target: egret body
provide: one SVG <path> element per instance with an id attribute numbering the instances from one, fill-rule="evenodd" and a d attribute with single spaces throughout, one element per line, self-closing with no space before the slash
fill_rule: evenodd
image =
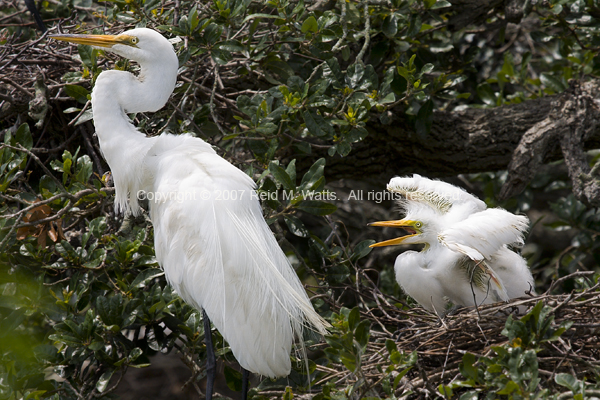
<path id="1" fill-rule="evenodd" d="M 99 75 L 92 93 L 93 118 L 101 150 L 112 171 L 116 192 L 115 205 L 117 210 L 137 215 L 141 210 L 138 204 L 139 193 L 147 196 L 154 230 L 156 258 L 165 272 L 167 280 L 186 302 L 204 311 L 229 344 L 235 357 L 244 369 L 269 377 L 287 376 L 291 370 L 290 354 L 295 337 L 301 339 L 303 327 L 308 326 L 322 334 L 328 324 L 314 310 L 301 283 L 264 219 L 252 179 L 217 154 L 209 144 L 190 135 L 163 135 L 148 138 L 132 124 L 126 113 L 155 111 L 163 107 L 175 87 L 178 67 L 178 59 L 170 42 L 157 32 L 147 28 L 138 28 L 116 35 L 53 35 L 54 39 L 90 45 L 110 51 L 139 63 L 141 70 L 138 76 L 124 71 L 105 71 Z M 209 374 L 214 367 L 209 358 Z"/>
<path id="2" fill-rule="evenodd" d="M 370 225 L 404 228 L 408 235 L 374 244 L 372 247 L 406 244 L 425 244 L 421 252 L 407 251 L 398 256 L 395 263 L 396 279 L 405 292 L 427 309 L 443 315 L 449 304 L 470 306 L 509 300 L 533 292 L 534 281 L 525 260 L 507 246 L 523 244 L 523 234 L 528 227 L 528 217 L 515 215 L 500 208 L 487 208 L 485 203 L 462 189 L 444 182 L 431 180 L 418 175 L 394 178 L 389 182 L 387 189 L 402 196 L 399 204 L 405 213 L 403 220 L 374 222 Z"/>

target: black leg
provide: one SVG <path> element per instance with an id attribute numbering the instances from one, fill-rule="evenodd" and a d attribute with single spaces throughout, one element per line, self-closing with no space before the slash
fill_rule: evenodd
<path id="1" fill-rule="evenodd" d="M 242 400 L 247 400 L 248 385 L 249 379 L 249 371 L 243 368 L 242 369 Z"/>
<path id="2" fill-rule="evenodd" d="M 207 362 L 206 369 L 207 373 L 206 394 L 206 400 L 212 400 L 212 396 L 215 376 L 216 366 L 216 359 L 212 339 L 210 321 L 204 309 L 203 308 L 202 312 L 205 335 L 205 342 L 207 349 Z"/>

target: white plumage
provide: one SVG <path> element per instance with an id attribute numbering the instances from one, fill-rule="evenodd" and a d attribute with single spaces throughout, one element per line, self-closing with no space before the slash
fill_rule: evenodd
<path id="1" fill-rule="evenodd" d="M 405 214 L 405 218 L 397 221 L 383 221 L 370 224 L 376 226 L 387 226 L 403 228 L 408 231 L 409 235 L 375 244 L 371 247 L 405 244 L 426 244 L 422 252 L 406 251 L 397 257 L 395 265 L 396 279 L 405 292 L 427 309 L 442 315 L 450 304 L 470 306 L 508 300 L 533 292 L 534 281 L 524 259 L 508 247 L 523 245 L 523 233 L 528 229 L 528 217 L 515 215 L 500 208 L 487 209 L 485 203 L 462 189 L 444 182 L 432 180 L 416 175 L 412 177 L 392 178 L 387 189 L 403 196 L 399 203 Z"/>
<path id="2" fill-rule="evenodd" d="M 166 103 L 176 83 L 178 61 L 172 46 L 161 34 L 141 27 L 116 36 L 100 35 L 55 35 L 55 39 L 81 43 L 101 47 L 138 62 L 142 68 L 138 77 L 123 71 L 105 71 L 98 77 L 92 95 L 92 105 L 96 130 L 103 155 L 111 168 L 116 190 L 115 204 L 118 210 L 139 214 L 138 194 L 148 197 L 154 230 L 156 255 L 169 282 L 185 301 L 198 308 L 203 308 L 216 327 L 230 344 L 234 356 L 246 370 L 271 377 L 286 376 L 291 370 L 290 353 L 294 338 L 302 338 L 303 327 L 308 326 L 323 334 L 328 324 L 315 312 L 301 283 L 278 244 L 263 217 L 252 179 L 218 155 L 208 143 L 189 135 L 164 135 L 149 138 L 135 128 L 125 113 L 158 110 Z"/>

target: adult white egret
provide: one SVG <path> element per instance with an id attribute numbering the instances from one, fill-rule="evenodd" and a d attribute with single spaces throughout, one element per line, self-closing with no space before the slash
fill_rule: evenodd
<path id="1" fill-rule="evenodd" d="M 116 191 L 115 205 L 117 210 L 137 215 L 140 211 L 138 196 L 142 192 L 149 199 L 151 219 L 154 227 L 155 248 L 157 260 L 164 270 L 168 281 L 185 301 L 203 311 L 207 344 L 209 350 L 207 398 L 211 398 L 215 362 L 212 348 L 209 318 L 227 341 L 235 357 L 245 370 L 270 377 L 287 376 L 291 369 L 290 354 L 294 338 L 301 339 L 303 327 L 308 326 L 320 333 L 325 333 L 328 324 L 314 310 L 301 283 L 266 223 L 251 178 L 218 155 L 209 144 L 190 135 L 163 134 L 156 137 L 147 137 L 135 128 L 126 113 L 155 111 L 163 107 L 173 90 L 177 79 L 178 59 L 170 42 L 157 32 L 145 27 L 127 31 L 119 35 L 52 35 L 53 39 L 89 45 L 109 51 L 138 62 L 141 68 L 138 77 L 126 71 L 104 71 L 97 78 L 91 97 L 94 123 L 102 152 L 111 169 Z M 248 373 L 244 371 L 244 398 L 246 393 Z"/>
<path id="2" fill-rule="evenodd" d="M 375 222 L 369 225 L 403 228 L 409 235 L 373 244 L 372 247 L 406 244 L 426 244 L 421 252 L 407 251 L 398 256 L 395 263 L 396 279 L 405 292 L 427 309 L 443 316 L 449 304 L 469 306 L 508 300 L 533 292 L 534 281 L 525 260 L 518 254 L 508 248 L 509 245 L 523 245 L 523 233 L 528 227 L 528 217 L 515 215 L 500 208 L 487 209 L 485 203 L 462 189 L 444 182 L 431 180 L 415 174 L 413 177 L 395 177 L 388 183 L 387 190 L 400 195 L 399 205 L 406 214 L 403 220 Z"/>

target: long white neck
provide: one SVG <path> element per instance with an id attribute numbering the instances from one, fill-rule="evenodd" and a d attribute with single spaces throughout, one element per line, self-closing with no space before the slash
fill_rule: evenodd
<path id="1" fill-rule="evenodd" d="M 116 190 L 115 204 L 118 212 L 131 211 L 135 216 L 140 212 L 136 195 L 139 190 L 152 190 L 148 187 L 148 178 L 145 173 L 144 160 L 154 141 L 138 131 L 126 114 L 147 111 L 153 112 L 163 107 L 173 90 L 176 82 L 178 64 L 176 55 L 171 51 L 164 59 L 142 62 L 140 75 L 136 77 L 129 72 L 112 70 L 101 73 L 98 77 L 92 95 L 92 107 L 95 127 L 103 155 L 110 167 Z"/>

